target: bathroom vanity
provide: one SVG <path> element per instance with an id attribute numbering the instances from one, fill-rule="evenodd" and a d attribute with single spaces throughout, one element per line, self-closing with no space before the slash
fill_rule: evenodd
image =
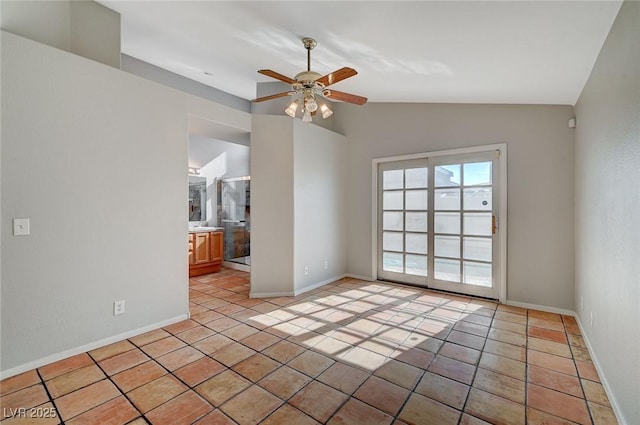
<path id="1" fill-rule="evenodd" d="M 223 232 L 221 228 L 211 227 L 196 227 L 189 229 L 189 277 L 197 276 L 210 273 L 219 272 L 223 258 Z"/>

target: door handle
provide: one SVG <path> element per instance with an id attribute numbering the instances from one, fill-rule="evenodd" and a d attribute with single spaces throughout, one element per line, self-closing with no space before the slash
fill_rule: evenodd
<path id="1" fill-rule="evenodd" d="M 496 234 L 497 225 L 496 222 L 496 217 L 494 214 L 492 217 L 492 234 Z"/>

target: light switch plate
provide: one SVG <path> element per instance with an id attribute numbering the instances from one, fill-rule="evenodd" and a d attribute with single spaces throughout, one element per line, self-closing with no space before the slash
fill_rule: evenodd
<path id="1" fill-rule="evenodd" d="M 24 236 L 30 234 L 30 218 L 17 218 L 13 220 L 13 236 Z"/>

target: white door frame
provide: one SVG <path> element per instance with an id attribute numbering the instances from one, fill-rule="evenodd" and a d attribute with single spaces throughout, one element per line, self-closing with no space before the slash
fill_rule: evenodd
<path id="1" fill-rule="evenodd" d="M 379 208 L 377 200 L 378 196 L 378 165 L 382 163 L 442 156 L 465 154 L 492 151 L 499 151 L 498 164 L 501 179 L 499 190 L 499 210 L 498 219 L 496 224 L 500 246 L 499 253 L 499 266 L 498 275 L 500 280 L 499 291 L 499 302 L 504 303 L 507 299 L 507 143 L 502 143 L 471 147 L 413 154 L 380 158 L 374 158 L 372 162 L 371 223 L 371 234 L 372 238 L 371 251 L 372 266 L 371 275 L 375 281 L 378 277 L 378 222 Z"/>

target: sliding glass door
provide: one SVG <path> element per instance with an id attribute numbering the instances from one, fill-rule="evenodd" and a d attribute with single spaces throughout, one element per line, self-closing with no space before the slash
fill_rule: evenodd
<path id="1" fill-rule="evenodd" d="M 380 163 L 378 169 L 378 278 L 490 298 L 499 298 L 499 238 L 495 236 L 497 228 L 499 171 L 497 150 L 483 153 L 443 156 L 414 160 Z"/>

